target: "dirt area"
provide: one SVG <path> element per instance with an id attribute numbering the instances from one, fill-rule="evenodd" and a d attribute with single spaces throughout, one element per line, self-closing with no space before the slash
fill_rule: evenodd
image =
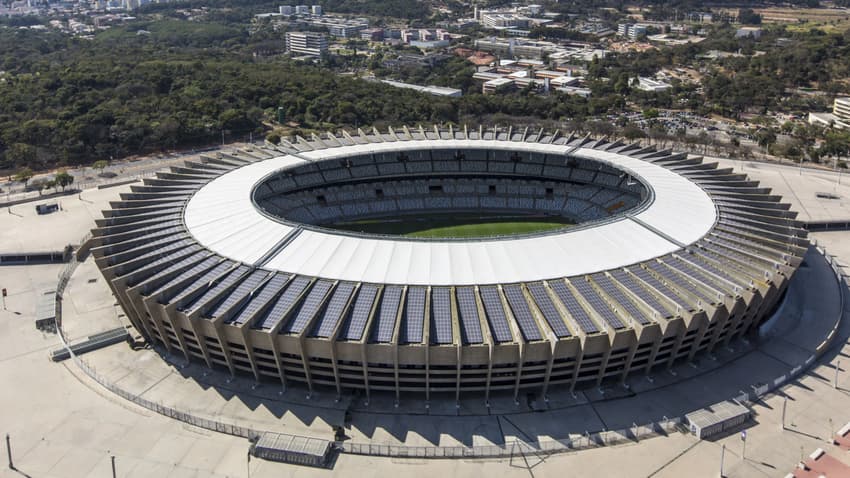
<path id="1" fill-rule="evenodd" d="M 817 28 L 827 32 L 839 32 L 850 28 L 850 9 L 824 8 L 807 9 L 772 7 L 770 8 L 754 9 L 754 11 L 762 16 L 763 22 L 768 23 L 789 23 L 789 29 L 801 31 Z"/>
<path id="2" fill-rule="evenodd" d="M 670 78 L 675 78 L 686 83 L 697 84 L 701 82 L 702 78 L 702 74 L 694 68 L 677 67 L 675 68 L 663 68 L 660 73 Z"/>

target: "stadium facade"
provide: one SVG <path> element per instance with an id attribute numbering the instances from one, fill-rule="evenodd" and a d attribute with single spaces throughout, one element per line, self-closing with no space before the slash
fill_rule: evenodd
<path id="1" fill-rule="evenodd" d="M 667 369 L 755 330 L 774 309 L 809 244 L 789 205 L 745 176 L 685 154 L 540 130 L 423 128 L 336 134 L 205 156 L 133 186 L 98 222 L 92 250 L 97 263 L 136 330 L 163 350 L 236 374 L 316 388 L 417 395 L 423 398 L 481 396 L 486 400 L 494 391 L 546 393 L 552 387 L 576 388 L 623 381 L 629 375 Z M 328 228 L 329 223 L 432 213 L 536 214 L 569 218 L 576 226 L 542 233 L 493 238 L 428 240 L 347 232 Z"/>

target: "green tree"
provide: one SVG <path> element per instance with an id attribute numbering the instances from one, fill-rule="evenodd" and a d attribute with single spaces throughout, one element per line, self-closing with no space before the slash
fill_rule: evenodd
<path id="1" fill-rule="evenodd" d="M 33 177 L 34 173 L 32 169 L 28 167 L 24 167 L 19 169 L 17 173 L 13 176 L 15 181 L 23 183 L 25 188 L 32 177 Z"/>
<path id="2" fill-rule="evenodd" d="M 645 119 L 654 119 L 659 117 L 659 112 L 657 109 L 653 108 L 647 108 L 642 111 L 642 114 Z"/>
<path id="3" fill-rule="evenodd" d="M 40 197 L 42 195 L 44 190 L 48 188 L 48 180 L 43 178 L 39 178 L 31 181 L 30 184 L 30 189 L 34 189 L 38 191 Z"/>
<path id="4" fill-rule="evenodd" d="M 622 129 L 621 134 L 624 138 L 630 141 L 638 140 L 647 137 L 643 130 L 633 125 L 627 125 Z"/>
<path id="5" fill-rule="evenodd" d="M 4 153 L 7 163 L 9 167 L 19 166 L 24 167 L 32 163 L 36 155 L 36 151 L 34 147 L 25 143 L 12 143 Z"/>
<path id="6" fill-rule="evenodd" d="M 71 185 L 74 181 L 74 176 L 70 175 L 67 171 L 61 170 L 55 176 L 54 180 L 56 185 L 62 188 L 63 192 L 67 186 Z"/>
<path id="7" fill-rule="evenodd" d="M 108 162 L 105 160 L 97 160 L 99 161 L 96 161 L 92 164 L 92 168 L 98 170 L 101 175 L 105 169 L 108 165 Z"/>
<path id="8" fill-rule="evenodd" d="M 739 10 L 739 22 L 746 25 L 759 25 L 762 21 L 762 17 L 749 8 L 743 8 Z"/>
<path id="9" fill-rule="evenodd" d="M 275 132 L 270 132 L 266 137 L 266 141 L 272 144 L 276 145 L 280 143 L 281 138 L 279 134 Z"/>
<path id="10" fill-rule="evenodd" d="M 761 128 L 754 134 L 754 138 L 760 147 L 764 148 L 765 152 L 769 154 L 771 146 L 775 144 L 777 140 L 777 136 L 773 129 L 769 128 Z"/>

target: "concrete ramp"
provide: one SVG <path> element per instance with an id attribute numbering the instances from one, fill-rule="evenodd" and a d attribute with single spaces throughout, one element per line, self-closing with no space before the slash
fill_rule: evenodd
<path id="1" fill-rule="evenodd" d="M 117 328 L 90 336 L 86 340 L 70 345 L 70 350 L 65 347 L 51 351 L 51 360 L 58 362 L 70 358 L 72 353 L 78 355 L 105 347 L 117 343 L 127 340 L 129 336 L 127 329 L 123 327 Z"/>

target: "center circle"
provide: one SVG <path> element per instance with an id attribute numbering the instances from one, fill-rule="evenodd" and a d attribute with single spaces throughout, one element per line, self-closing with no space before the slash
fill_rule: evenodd
<path id="1" fill-rule="evenodd" d="M 253 188 L 252 197 L 255 206 L 265 215 L 279 222 L 344 234 L 390 236 L 402 239 L 468 239 L 543 234 L 611 220 L 645 206 L 651 197 L 650 190 L 641 179 L 630 172 L 601 161 L 565 155 L 516 150 L 467 148 L 454 150 L 416 149 L 359 154 L 318 162 L 310 162 L 278 170 L 268 175 Z"/>

